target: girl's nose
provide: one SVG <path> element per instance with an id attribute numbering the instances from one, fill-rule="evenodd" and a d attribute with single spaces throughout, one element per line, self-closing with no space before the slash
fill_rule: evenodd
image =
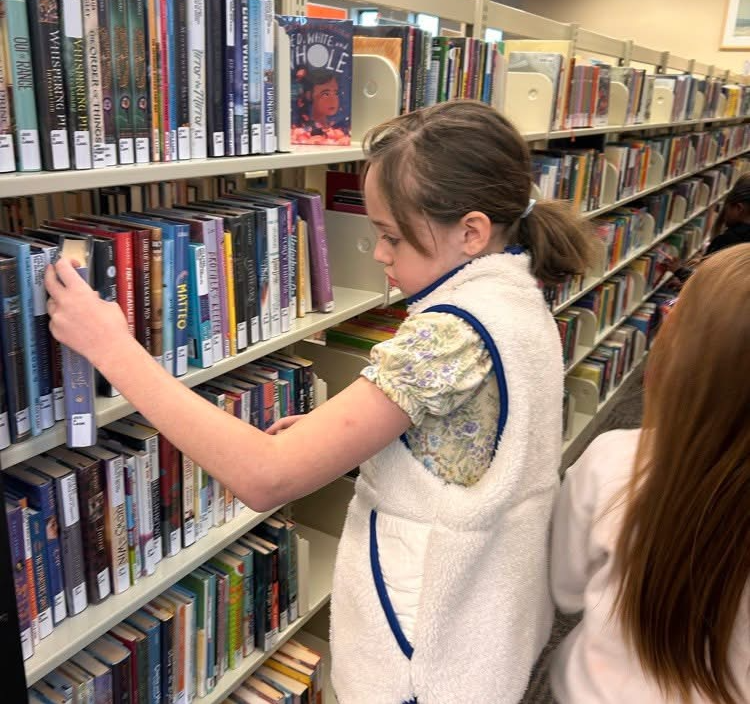
<path id="1" fill-rule="evenodd" d="M 378 262 L 387 265 L 391 263 L 391 258 L 386 245 L 382 239 L 378 238 L 376 245 L 373 251 L 373 258 Z"/>

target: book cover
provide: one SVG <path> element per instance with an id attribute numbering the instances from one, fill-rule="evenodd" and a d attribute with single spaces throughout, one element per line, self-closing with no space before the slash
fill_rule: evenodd
<path id="1" fill-rule="evenodd" d="M 109 18 L 108 37 L 111 54 L 112 90 L 112 111 L 120 164 L 135 164 L 135 133 L 134 114 L 136 107 L 133 91 L 133 78 L 131 74 L 130 42 L 128 34 L 128 10 L 126 0 L 112 0 L 109 9 Z"/>
<path id="2" fill-rule="evenodd" d="M 70 152 L 68 138 L 68 126 L 62 52 L 62 35 L 59 10 L 57 0 L 50 0 L 44 3 L 32 2 L 28 3 L 34 73 L 37 84 L 36 94 L 38 115 L 41 129 L 40 139 L 43 166 L 47 170 L 62 170 L 70 168 Z"/>
<path id="3" fill-rule="evenodd" d="M 142 0 L 126 0 L 128 44 L 131 107 L 136 163 L 148 163 L 151 159 L 150 132 L 150 102 L 148 79 L 148 48 L 146 34 L 146 25 L 145 6 Z"/>
<path id="4" fill-rule="evenodd" d="M 277 19 L 289 36 L 291 45 L 292 111 L 292 144 L 324 144 L 344 146 L 351 144 L 351 97 L 352 75 L 353 25 L 351 21 L 324 20 L 315 18 L 281 16 Z"/>

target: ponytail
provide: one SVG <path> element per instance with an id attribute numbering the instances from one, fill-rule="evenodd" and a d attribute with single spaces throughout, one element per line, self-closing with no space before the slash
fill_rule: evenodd
<path id="1" fill-rule="evenodd" d="M 573 274 L 583 274 L 591 261 L 593 253 L 593 240 L 589 223 L 580 217 L 568 202 L 548 200 L 537 202 L 527 215 L 510 226 L 507 233 L 510 242 L 521 244 L 531 253 L 533 275 L 546 285 L 558 283 Z"/>

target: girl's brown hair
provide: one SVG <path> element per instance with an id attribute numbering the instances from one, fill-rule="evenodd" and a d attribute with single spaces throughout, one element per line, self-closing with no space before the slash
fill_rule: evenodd
<path id="1" fill-rule="evenodd" d="M 714 236 L 722 233 L 726 223 L 726 209 L 728 205 L 742 204 L 750 209 L 750 172 L 741 173 L 733 186 L 726 196 L 721 210 L 714 226 L 713 231 Z"/>
<path id="2" fill-rule="evenodd" d="M 750 244 L 742 244 L 710 256 L 691 277 L 654 343 L 647 369 L 644 428 L 638 450 L 634 475 L 625 494 L 626 507 L 614 558 L 621 580 L 614 611 L 645 671 L 654 678 L 671 702 L 674 695 L 687 702 L 693 687 L 714 703 L 737 704 L 736 688 L 728 660 L 728 650 L 737 614 L 750 574 L 750 290 Z"/>
<path id="3" fill-rule="evenodd" d="M 488 105 L 477 101 L 459 100 L 442 103 L 397 117 L 371 130 L 365 137 L 365 151 L 368 157 L 368 166 L 377 163 L 380 189 L 401 233 L 410 244 L 426 255 L 426 250 L 414 232 L 413 217 L 421 216 L 442 225 L 453 225 L 472 210 L 482 212 L 495 224 L 503 225 L 505 245 L 521 244 L 530 250 L 533 274 L 545 283 L 554 283 L 573 273 L 583 273 L 589 260 L 592 242 L 588 226 L 573 210 L 569 204 L 558 201 L 539 201 L 527 217 L 520 218 L 529 204 L 532 182 L 530 154 L 526 142 L 509 121 Z"/>

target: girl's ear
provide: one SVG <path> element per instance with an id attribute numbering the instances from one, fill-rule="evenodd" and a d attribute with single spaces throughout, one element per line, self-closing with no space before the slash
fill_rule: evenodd
<path id="1" fill-rule="evenodd" d="M 460 224 L 462 231 L 462 243 L 463 253 L 468 256 L 474 257 L 485 251 L 490 244 L 492 239 L 492 224 L 486 214 L 478 211 L 472 211 L 467 214 L 461 219 Z"/>

